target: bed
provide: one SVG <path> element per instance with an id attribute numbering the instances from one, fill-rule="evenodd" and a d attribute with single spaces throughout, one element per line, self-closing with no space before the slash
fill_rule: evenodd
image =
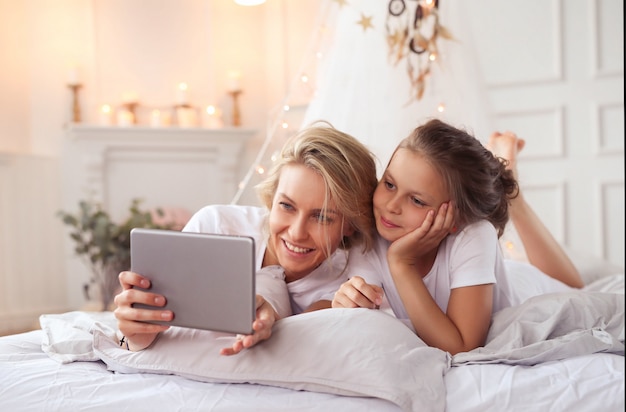
<path id="1" fill-rule="evenodd" d="M 332 309 L 285 318 L 276 324 L 272 339 L 234 357 L 221 357 L 216 353 L 233 339 L 232 335 L 175 327 L 162 334 L 151 349 L 136 353 L 120 348 L 112 312 L 74 312 L 41 315 L 41 329 L 0 338 L 0 411 L 34 410 L 43 411 L 89 410 L 94 411 L 200 410 L 213 411 L 510 411 L 623 411 L 625 406 L 624 373 L 624 271 L 576 256 L 587 285 L 583 290 L 571 290 L 531 297 L 517 307 L 505 309 L 494 316 L 486 346 L 453 356 L 426 345 L 397 319 L 382 311 L 359 309 Z M 520 281 L 520 289 L 534 286 Z"/>

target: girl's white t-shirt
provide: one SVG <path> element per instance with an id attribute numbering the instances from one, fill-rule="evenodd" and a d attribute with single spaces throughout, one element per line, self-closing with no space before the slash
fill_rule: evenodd
<path id="1" fill-rule="evenodd" d="M 447 236 L 441 243 L 433 266 L 430 271 L 423 279 L 425 285 L 441 310 L 446 313 L 451 290 L 455 288 L 485 284 L 496 284 L 494 291 L 493 312 L 519 303 L 514 295 L 506 275 L 506 270 L 495 228 L 488 221 L 480 221 L 466 227 L 457 233 Z M 407 320 L 408 316 L 389 270 L 387 260 L 388 241 L 378 237 L 374 250 L 367 254 L 351 253 L 348 272 L 351 276 L 358 275 L 364 278 L 366 282 L 383 286 L 386 300 L 380 307 L 384 309 L 388 305 L 397 318 Z"/>
<path id="2" fill-rule="evenodd" d="M 343 282 L 347 280 L 345 273 L 347 254 L 344 250 L 338 250 L 311 273 L 303 278 L 285 284 L 283 270 L 278 266 L 261 267 L 267 245 L 267 218 L 269 211 L 261 207 L 238 205 L 210 205 L 204 207 L 195 213 L 182 230 L 188 232 L 210 233 L 248 236 L 253 238 L 255 242 L 255 261 L 257 272 L 256 292 L 270 302 L 281 317 L 301 313 L 312 304 L 320 300 L 332 300 L 335 293 Z"/>

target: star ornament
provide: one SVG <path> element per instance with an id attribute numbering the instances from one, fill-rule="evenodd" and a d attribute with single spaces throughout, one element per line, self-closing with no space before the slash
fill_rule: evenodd
<path id="1" fill-rule="evenodd" d="M 369 28 L 373 28 L 374 27 L 372 23 L 373 16 L 365 16 L 362 12 L 361 14 L 361 18 L 357 23 L 357 24 L 362 26 L 363 27 L 363 31 L 365 31 Z"/>
<path id="2" fill-rule="evenodd" d="M 332 0 L 335 2 L 339 5 L 340 9 L 341 8 L 346 5 L 347 5 L 347 0 Z"/>

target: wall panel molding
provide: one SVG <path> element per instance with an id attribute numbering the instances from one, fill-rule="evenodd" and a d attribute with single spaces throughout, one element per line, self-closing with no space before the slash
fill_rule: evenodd
<path id="1" fill-rule="evenodd" d="M 604 77 L 623 76 L 624 70 L 623 61 L 624 63 L 624 43 L 623 0 L 593 0 L 589 2 L 590 30 L 590 42 L 592 55 L 591 64 L 592 62 L 591 72 L 593 77 L 598 78 Z M 618 41 L 622 45 L 616 45 Z"/>
<path id="2" fill-rule="evenodd" d="M 563 68 L 564 50 L 563 38 L 564 21 L 562 0 L 510 0 L 505 3 L 498 0 L 481 1 L 481 7 L 475 7 L 479 11 L 488 6 L 494 15 L 499 15 L 499 19 L 486 22 L 478 17 L 479 25 L 474 26 L 476 42 L 482 46 L 478 56 L 485 75 L 487 88 L 496 88 L 522 86 L 532 84 L 560 82 L 564 80 Z M 526 36 L 510 36 L 505 34 L 512 31 L 525 32 Z"/>
<path id="3" fill-rule="evenodd" d="M 524 158 L 528 159 L 565 158 L 564 113 L 564 107 L 556 107 L 528 110 L 514 110 L 496 113 L 495 118 L 496 128 L 501 131 L 508 130 L 512 130 L 519 136 L 524 138 L 528 143 L 524 150 Z"/>
<path id="4" fill-rule="evenodd" d="M 625 134 L 624 113 L 624 104 L 623 103 L 606 103 L 594 104 L 592 109 L 593 117 L 596 126 L 595 128 L 594 145 L 595 143 L 594 152 L 598 155 L 605 155 L 624 154 L 624 138 Z"/>
<path id="5" fill-rule="evenodd" d="M 624 200 L 625 193 L 623 180 L 605 180 L 598 183 L 599 214 L 595 225 L 598 229 L 598 237 L 600 240 L 600 248 L 596 252 L 604 258 L 625 268 L 625 253 L 623 247 L 625 233 Z"/>

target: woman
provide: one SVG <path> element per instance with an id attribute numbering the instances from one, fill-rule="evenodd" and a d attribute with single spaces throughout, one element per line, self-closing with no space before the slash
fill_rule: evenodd
<path id="1" fill-rule="evenodd" d="M 347 264 L 346 250 L 359 245 L 364 253 L 373 245 L 374 228 L 371 198 L 377 183 L 374 157 L 366 147 L 354 138 L 326 124 L 307 127 L 286 143 L 267 177 L 257 188 L 264 207 L 225 205 L 207 206 L 196 213 L 183 230 L 188 231 L 252 236 L 257 248 L 257 312 L 252 335 L 239 336 L 232 346 L 221 351 L 225 355 L 235 354 L 271 336 L 272 326 L 281 316 L 329 307 L 334 293 L 345 278 L 343 274 Z M 148 287 L 150 280 L 134 272 L 122 272 L 119 276 L 122 292 L 115 297 L 117 307 L 114 312 L 125 343 L 130 350 L 146 349 L 167 326 L 144 322 L 152 320 L 171 320 L 174 315 L 171 311 L 158 309 L 165 305 L 167 297 L 134 289 L 133 286 Z M 271 296 L 263 296 L 264 282 L 269 278 L 286 283 L 292 306 L 286 310 Z M 134 302 L 154 306 L 154 310 L 133 308 Z"/>
<path id="2" fill-rule="evenodd" d="M 499 241 L 509 217 L 509 207 L 519 194 L 513 171 L 484 147 L 472 136 L 438 120 L 431 120 L 413 131 L 396 149 L 375 192 L 373 202 L 379 241 L 372 252 L 353 261 L 350 273 L 359 274 L 343 284 L 332 302 L 333 307 L 374 307 L 383 303 L 382 288 L 394 314 L 408 323 L 424 342 L 454 354 L 484 345 L 493 312 L 520 302 L 506 271 Z M 537 224 L 520 213 L 516 225 Z M 576 272 L 569 278 L 575 286 L 577 281 Z M 525 235 L 533 231 L 529 227 Z"/>

